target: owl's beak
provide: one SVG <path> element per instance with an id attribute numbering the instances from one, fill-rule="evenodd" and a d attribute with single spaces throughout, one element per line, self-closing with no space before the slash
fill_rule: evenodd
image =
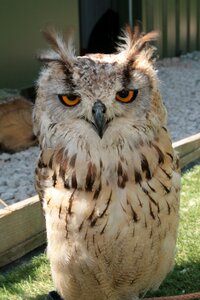
<path id="1" fill-rule="evenodd" d="M 106 107 L 104 103 L 103 103 L 99 100 L 97 100 L 94 104 L 92 108 L 92 112 L 94 119 L 94 126 L 96 131 L 100 137 L 101 138 L 102 138 L 105 131 L 107 127 L 106 118 L 105 120 Z"/>

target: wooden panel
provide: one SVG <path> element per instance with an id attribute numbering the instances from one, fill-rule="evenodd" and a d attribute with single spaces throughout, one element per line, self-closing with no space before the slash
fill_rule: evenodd
<path id="1" fill-rule="evenodd" d="M 154 10 L 154 1 L 152 0 L 148 0 L 146 1 L 146 5 L 147 15 L 146 13 L 147 21 L 147 25 L 148 31 L 152 31 L 154 29 L 153 26 Z"/>
<path id="2" fill-rule="evenodd" d="M 46 233 L 44 230 L 34 235 L 36 236 L 31 236 L 29 239 L 25 240 L 21 243 L 5 251 L 0 253 L 0 267 L 2 267 L 20 258 L 26 254 L 37 248 L 42 245 L 46 243 Z"/>
<path id="3" fill-rule="evenodd" d="M 179 153 L 180 158 L 180 162 L 181 168 L 195 160 L 200 158 L 200 133 L 197 134 L 182 140 L 178 141 L 174 143 L 173 144 L 174 149 Z"/>
<path id="4" fill-rule="evenodd" d="M 191 152 L 199 148 L 200 148 L 200 133 L 197 134 L 189 137 L 173 143 L 173 147 L 178 151 L 180 156 L 182 157 Z"/>
<path id="5" fill-rule="evenodd" d="M 153 30 L 155 30 L 159 31 L 160 35 L 159 39 L 156 45 L 158 47 L 159 51 L 159 56 L 162 57 L 163 55 L 163 33 L 162 35 L 163 29 L 163 15 L 162 11 L 163 7 L 162 1 L 158 0 L 154 0 L 154 4 L 157 9 L 154 9 L 154 19 Z"/>
<path id="6" fill-rule="evenodd" d="M 142 23 L 144 32 L 148 32 L 147 23 L 147 13 L 146 4 L 146 0 L 142 0 Z"/>
<path id="7" fill-rule="evenodd" d="M 179 19 L 180 24 L 179 27 L 179 49 L 181 53 L 185 53 L 187 50 L 187 29 L 188 31 L 187 24 L 187 0 L 181 0 L 179 3 L 179 14 L 180 12 Z"/>
<path id="8" fill-rule="evenodd" d="M 167 57 L 168 55 L 168 39 L 167 24 L 168 20 L 167 15 L 167 0 L 163 0 L 162 2 L 161 0 L 162 6 L 162 35 L 163 41 L 162 39 L 163 51 L 162 50 L 163 57 Z"/>
<path id="9" fill-rule="evenodd" d="M 33 197 L 28 199 L 7 207 L 0 210 L 0 266 L 2 266 L 6 263 L 10 262 L 20 257 L 26 253 L 41 245 L 45 243 L 45 224 L 44 217 L 42 211 L 40 202 L 37 195 Z"/>
<path id="10" fill-rule="evenodd" d="M 197 9 L 197 4 L 196 0 L 190 0 L 189 20 L 189 51 L 193 51 L 197 49 L 197 26 L 198 24 L 197 19 L 197 13 L 196 15 Z M 198 16 L 199 19 L 200 17 L 200 16 Z"/>
<path id="11" fill-rule="evenodd" d="M 179 56 L 181 54 L 180 49 L 180 1 L 182 0 L 176 0 L 175 3 L 175 27 L 176 33 L 175 50 L 175 56 Z"/>
<path id="12" fill-rule="evenodd" d="M 168 46 L 167 51 L 167 55 L 170 56 L 175 56 L 176 52 L 176 13 L 175 1 L 173 0 L 168 0 L 167 3 L 167 44 Z"/>
<path id="13" fill-rule="evenodd" d="M 200 4 L 199 0 L 195 0 L 197 1 L 196 20 L 197 18 L 197 50 L 200 50 Z"/>
<path id="14" fill-rule="evenodd" d="M 182 157 L 181 156 L 180 163 L 180 167 L 182 168 L 188 164 L 200 158 L 200 148 L 199 148 L 195 150 L 194 151 L 189 153 Z"/>
<path id="15" fill-rule="evenodd" d="M 145 31 L 156 29 L 160 30 L 162 34 L 162 41 L 158 45 L 161 57 L 170 57 L 174 56 L 179 55 L 186 52 L 196 50 L 200 48 L 200 0 L 144 0 L 142 2 L 142 21 L 144 25 Z"/>

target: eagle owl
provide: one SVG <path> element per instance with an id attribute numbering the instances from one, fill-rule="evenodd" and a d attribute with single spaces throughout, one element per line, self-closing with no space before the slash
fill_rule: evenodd
<path id="1" fill-rule="evenodd" d="M 178 223 L 180 179 L 177 157 L 173 150 L 169 133 L 166 127 L 166 112 L 161 97 L 154 62 L 154 48 L 148 43 L 158 37 L 155 31 L 144 35 L 138 31 L 127 28 L 124 32 L 116 53 L 110 54 L 91 54 L 84 56 L 75 56 L 70 38 L 66 44 L 62 38 L 53 31 L 45 34 L 53 49 L 42 54 L 41 58 L 45 64 L 38 81 L 37 97 L 33 115 L 35 132 L 39 140 L 41 151 L 36 170 L 36 185 L 45 213 L 48 246 L 47 251 L 50 262 L 53 281 L 58 294 L 65 300 L 108 300 L 134 299 L 149 290 L 158 288 L 161 283 L 173 266 Z"/>

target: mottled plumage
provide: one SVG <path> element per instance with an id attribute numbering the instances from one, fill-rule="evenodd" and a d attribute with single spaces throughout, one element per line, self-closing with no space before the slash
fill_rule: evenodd
<path id="1" fill-rule="evenodd" d="M 147 43 L 158 36 L 154 32 L 143 36 L 137 31 L 133 32 L 128 28 L 125 32 L 121 45 L 116 53 L 111 55 L 95 54 L 84 56 L 75 56 L 71 43 L 66 45 L 54 32 L 45 34 L 53 49 L 43 54 L 41 58 L 46 64 L 39 77 L 37 96 L 34 112 L 34 130 L 39 139 L 41 152 L 36 171 L 36 186 L 45 212 L 48 244 L 48 256 L 50 261 L 53 280 L 57 291 L 66 300 L 105 300 L 135 299 L 139 294 L 158 287 L 173 266 L 178 222 L 180 179 L 178 168 L 178 160 L 173 150 L 171 141 L 166 125 L 166 112 L 160 94 L 157 76 L 153 63 L 154 48 Z"/>

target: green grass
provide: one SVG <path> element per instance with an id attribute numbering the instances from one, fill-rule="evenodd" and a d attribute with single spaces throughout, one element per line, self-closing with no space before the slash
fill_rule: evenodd
<path id="1" fill-rule="evenodd" d="M 152 296 L 171 295 L 194 292 L 200 291 L 200 165 L 195 165 L 190 171 L 185 173 L 182 177 L 181 206 L 180 215 L 180 221 L 176 263 L 174 270 L 167 278 L 161 286 L 158 291 L 147 295 Z M 51 279 L 49 264 L 44 254 L 40 254 L 32 258 L 31 262 L 25 264 L 20 267 L 14 267 L 10 272 L 0 273 L 0 300 L 44 300 L 46 295 L 53 287 Z"/>
<path id="2" fill-rule="evenodd" d="M 20 267 L 16 267 L 5 275 L 0 275 L 0 299 L 3 300 L 41 300 L 45 299 L 46 294 L 52 289 L 53 289 L 53 285 L 51 280 L 50 271 L 49 265 L 45 255 L 41 254 L 32 258 L 31 262 L 27 263 Z"/>
<path id="3" fill-rule="evenodd" d="M 158 291 L 151 293 L 151 295 L 158 296 L 172 295 L 185 293 L 200 292 L 200 165 L 197 165 L 189 171 L 183 174 L 182 179 L 181 197 L 180 214 L 180 220 L 177 249 L 176 262 L 174 270 L 167 278 L 160 287 Z"/>

